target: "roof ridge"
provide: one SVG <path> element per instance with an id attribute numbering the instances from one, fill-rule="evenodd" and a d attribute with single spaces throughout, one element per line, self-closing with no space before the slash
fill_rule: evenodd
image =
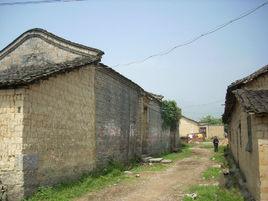
<path id="1" fill-rule="evenodd" d="M 98 57 L 101 57 L 104 53 L 104 52 L 98 49 L 90 47 L 77 43 L 71 41 L 63 38 L 52 33 L 47 31 L 47 30 L 40 28 L 33 28 L 31 29 L 30 29 L 21 34 L 5 47 L 1 50 L 0 51 L 0 60 L 7 54 L 13 51 L 18 46 L 27 39 L 29 38 L 39 36 L 40 38 L 42 33 L 43 34 L 56 40 L 64 44 L 67 44 L 76 48 L 94 52 L 96 53 Z M 12 47 L 15 45 L 15 46 L 13 49 Z M 18 43 L 17 45 L 15 44 Z M 20 41 L 21 39 L 21 43 Z"/>
<path id="2" fill-rule="evenodd" d="M 268 64 L 255 71 L 249 75 L 243 78 L 237 80 L 232 83 L 230 83 L 232 84 L 227 87 L 230 88 L 231 88 L 241 84 L 245 84 L 249 82 L 263 74 L 267 72 L 268 72 Z"/>

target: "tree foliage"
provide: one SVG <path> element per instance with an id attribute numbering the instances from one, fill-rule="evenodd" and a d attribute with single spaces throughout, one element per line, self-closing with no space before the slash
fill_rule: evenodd
<path id="1" fill-rule="evenodd" d="M 210 115 L 208 115 L 206 116 L 202 118 L 201 118 L 200 122 L 202 123 L 206 123 L 210 125 L 221 125 L 222 123 L 222 119 L 220 118 L 214 117 Z"/>
<path id="2" fill-rule="evenodd" d="M 168 128 L 169 126 L 171 130 L 175 130 L 177 128 L 179 120 L 181 117 L 181 109 L 178 107 L 176 102 L 172 100 L 164 100 L 162 103 L 162 113 L 163 123 L 163 127 Z"/>

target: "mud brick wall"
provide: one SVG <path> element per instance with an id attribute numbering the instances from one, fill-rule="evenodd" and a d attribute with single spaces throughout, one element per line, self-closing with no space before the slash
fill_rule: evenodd
<path id="1" fill-rule="evenodd" d="M 262 140 L 262 139 L 258 141 L 259 147 L 259 156 L 260 174 L 260 196 L 261 200 L 268 200 L 268 156 L 268 140 Z M 268 130 L 266 130 L 266 133 L 268 133 Z"/>
<path id="2" fill-rule="evenodd" d="M 139 89 L 135 88 L 132 84 L 125 80 L 120 76 L 104 68 L 96 70 L 95 85 L 96 111 L 96 135 L 97 147 L 96 145 L 97 163 L 99 167 L 101 167 L 107 164 L 109 160 L 119 161 L 120 162 L 125 163 L 137 156 L 141 155 L 141 137 L 140 133 L 139 108 Z"/>
<path id="3" fill-rule="evenodd" d="M 23 98 L 24 90 L 1 90 L 0 93 L 0 180 L 8 189 L 8 196 L 10 200 L 21 199 L 23 195 L 23 174 L 22 170 L 23 166 L 22 159 L 22 137 L 23 127 L 22 123 L 23 115 Z"/>
<path id="4" fill-rule="evenodd" d="M 36 187 L 42 185 L 52 185 L 61 182 L 69 181 L 78 178 L 82 174 L 90 171 L 95 168 L 95 111 L 94 88 L 94 68 L 89 67 L 56 76 L 32 85 L 25 92 L 23 115 L 24 115 L 23 123 L 24 127 L 23 136 L 23 153 L 24 167 L 23 171 L 24 175 L 25 195 L 28 195 L 35 191 Z"/>
<path id="5" fill-rule="evenodd" d="M 267 73 L 259 77 L 255 80 L 247 84 L 246 87 L 249 89 L 268 89 L 268 75 Z"/>
<path id="6" fill-rule="evenodd" d="M 239 104 L 237 103 L 232 115 L 232 120 L 230 125 L 231 133 L 231 142 L 230 142 L 232 153 L 234 157 L 236 162 L 241 170 L 245 176 L 247 181 L 247 187 L 252 195 L 256 198 L 259 196 L 259 176 L 258 161 L 258 157 L 257 132 L 256 127 L 253 118 L 252 121 L 252 133 L 253 137 L 252 152 L 246 151 L 246 147 L 248 142 L 248 138 L 247 117 L 247 113 L 243 112 L 243 110 Z M 239 129 L 239 123 L 241 126 L 241 135 Z"/>
<path id="7" fill-rule="evenodd" d="M 229 127 L 229 142 L 231 149 L 233 155 L 237 163 L 245 176 L 247 181 L 246 185 L 250 192 L 256 200 L 259 200 L 261 195 L 261 180 L 260 176 L 262 169 L 259 163 L 259 148 L 258 141 L 261 139 L 268 139 L 268 119 L 267 115 L 263 116 L 252 115 L 251 123 L 252 131 L 252 152 L 245 151 L 248 140 L 247 114 L 238 102 L 236 102 L 236 106 L 233 110 Z M 248 88 L 253 89 L 261 88 L 262 89 L 268 89 L 268 75 L 263 75 L 258 78 L 245 86 Z M 239 124 L 241 125 L 241 133 L 240 135 Z M 261 179 L 264 180 L 264 177 Z"/>

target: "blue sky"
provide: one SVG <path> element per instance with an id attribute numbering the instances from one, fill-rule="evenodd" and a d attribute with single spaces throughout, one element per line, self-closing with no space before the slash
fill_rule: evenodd
<path id="1" fill-rule="evenodd" d="M 45 29 L 69 40 L 100 49 L 105 52 L 102 62 L 111 66 L 136 60 L 166 49 L 186 41 L 223 23 L 264 2 L 257 0 L 226 0 L 222 1 L 208 0 L 199 1 L 187 0 L 176 1 L 172 0 L 121 1 L 105 0 L 90 0 L 81 2 L 51 3 L 47 4 L 7 6 L 0 7 L 0 50 L 7 45 L 19 35 L 29 29 L 37 27 Z M 219 116 L 223 113 L 223 105 L 227 86 L 232 82 L 249 74 L 268 63 L 268 4 L 251 15 L 213 34 L 203 38 L 195 43 L 177 50 L 166 56 L 154 58 L 143 63 L 129 66 L 119 66 L 114 69 L 137 83 L 146 90 L 155 93 L 164 95 L 168 99 L 175 99 L 183 111 L 184 115 L 197 120 L 203 116 L 209 114 Z"/>

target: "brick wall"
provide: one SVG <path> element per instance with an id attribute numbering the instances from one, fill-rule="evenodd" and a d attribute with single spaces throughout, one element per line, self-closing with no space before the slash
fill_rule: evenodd
<path id="1" fill-rule="evenodd" d="M 23 127 L 22 123 L 23 115 L 23 102 L 24 90 L 1 90 L 0 93 L 0 179 L 3 183 L 8 189 L 8 196 L 10 200 L 21 199 L 23 195 L 23 175 L 22 170 L 23 166 L 22 157 L 22 135 Z"/>
<path id="2" fill-rule="evenodd" d="M 40 186 L 52 185 L 78 178 L 82 174 L 93 170 L 97 167 L 103 167 L 111 159 L 125 163 L 142 154 L 142 148 L 148 155 L 157 155 L 172 149 L 170 129 L 162 129 L 162 123 L 160 102 L 153 99 L 145 102 L 144 91 L 136 85 L 117 73 L 112 73 L 104 68 L 96 68 L 89 66 L 71 72 L 55 76 L 31 85 L 20 90 L 1 90 L 0 125 L 0 158 L 0 179 L 8 188 L 9 194 L 12 200 L 20 200 L 21 197 L 31 195 Z M 146 113 L 146 121 L 144 121 L 144 109 L 145 103 L 147 108 Z"/>
<path id="3" fill-rule="evenodd" d="M 164 129 L 162 126 L 163 121 L 161 117 L 161 111 L 160 104 L 158 101 L 154 100 L 146 100 L 145 102 L 145 106 L 146 110 L 144 112 L 148 113 L 144 115 L 147 118 L 143 120 L 143 124 L 145 124 L 145 129 L 143 135 L 144 135 L 143 140 L 143 154 L 152 155 L 158 155 L 161 153 L 165 152 L 170 151 L 171 147 L 171 139 L 169 127 L 168 129 Z"/>
<path id="4" fill-rule="evenodd" d="M 95 87 L 96 111 L 96 126 L 97 154 L 97 158 L 98 166 L 105 166 L 109 160 L 113 160 L 125 163 L 131 159 L 141 154 L 141 143 L 140 120 L 140 94 L 139 89 L 135 87 L 123 78 L 115 73 L 112 73 L 103 68 L 96 70 Z"/>
<path id="5" fill-rule="evenodd" d="M 78 177 L 82 174 L 90 171 L 95 168 L 95 111 L 94 88 L 94 68 L 88 67 L 79 70 L 49 78 L 48 80 L 42 81 L 38 84 L 31 85 L 26 91 L 24 102 L 24 108 L 23 112 L 24 116 L 23 122 L 24 126 L 23 137 L 23 150 L 25 195 L 29 195 L 40 185 L 52 185 L 60 182 L 69 181 Z"/>

